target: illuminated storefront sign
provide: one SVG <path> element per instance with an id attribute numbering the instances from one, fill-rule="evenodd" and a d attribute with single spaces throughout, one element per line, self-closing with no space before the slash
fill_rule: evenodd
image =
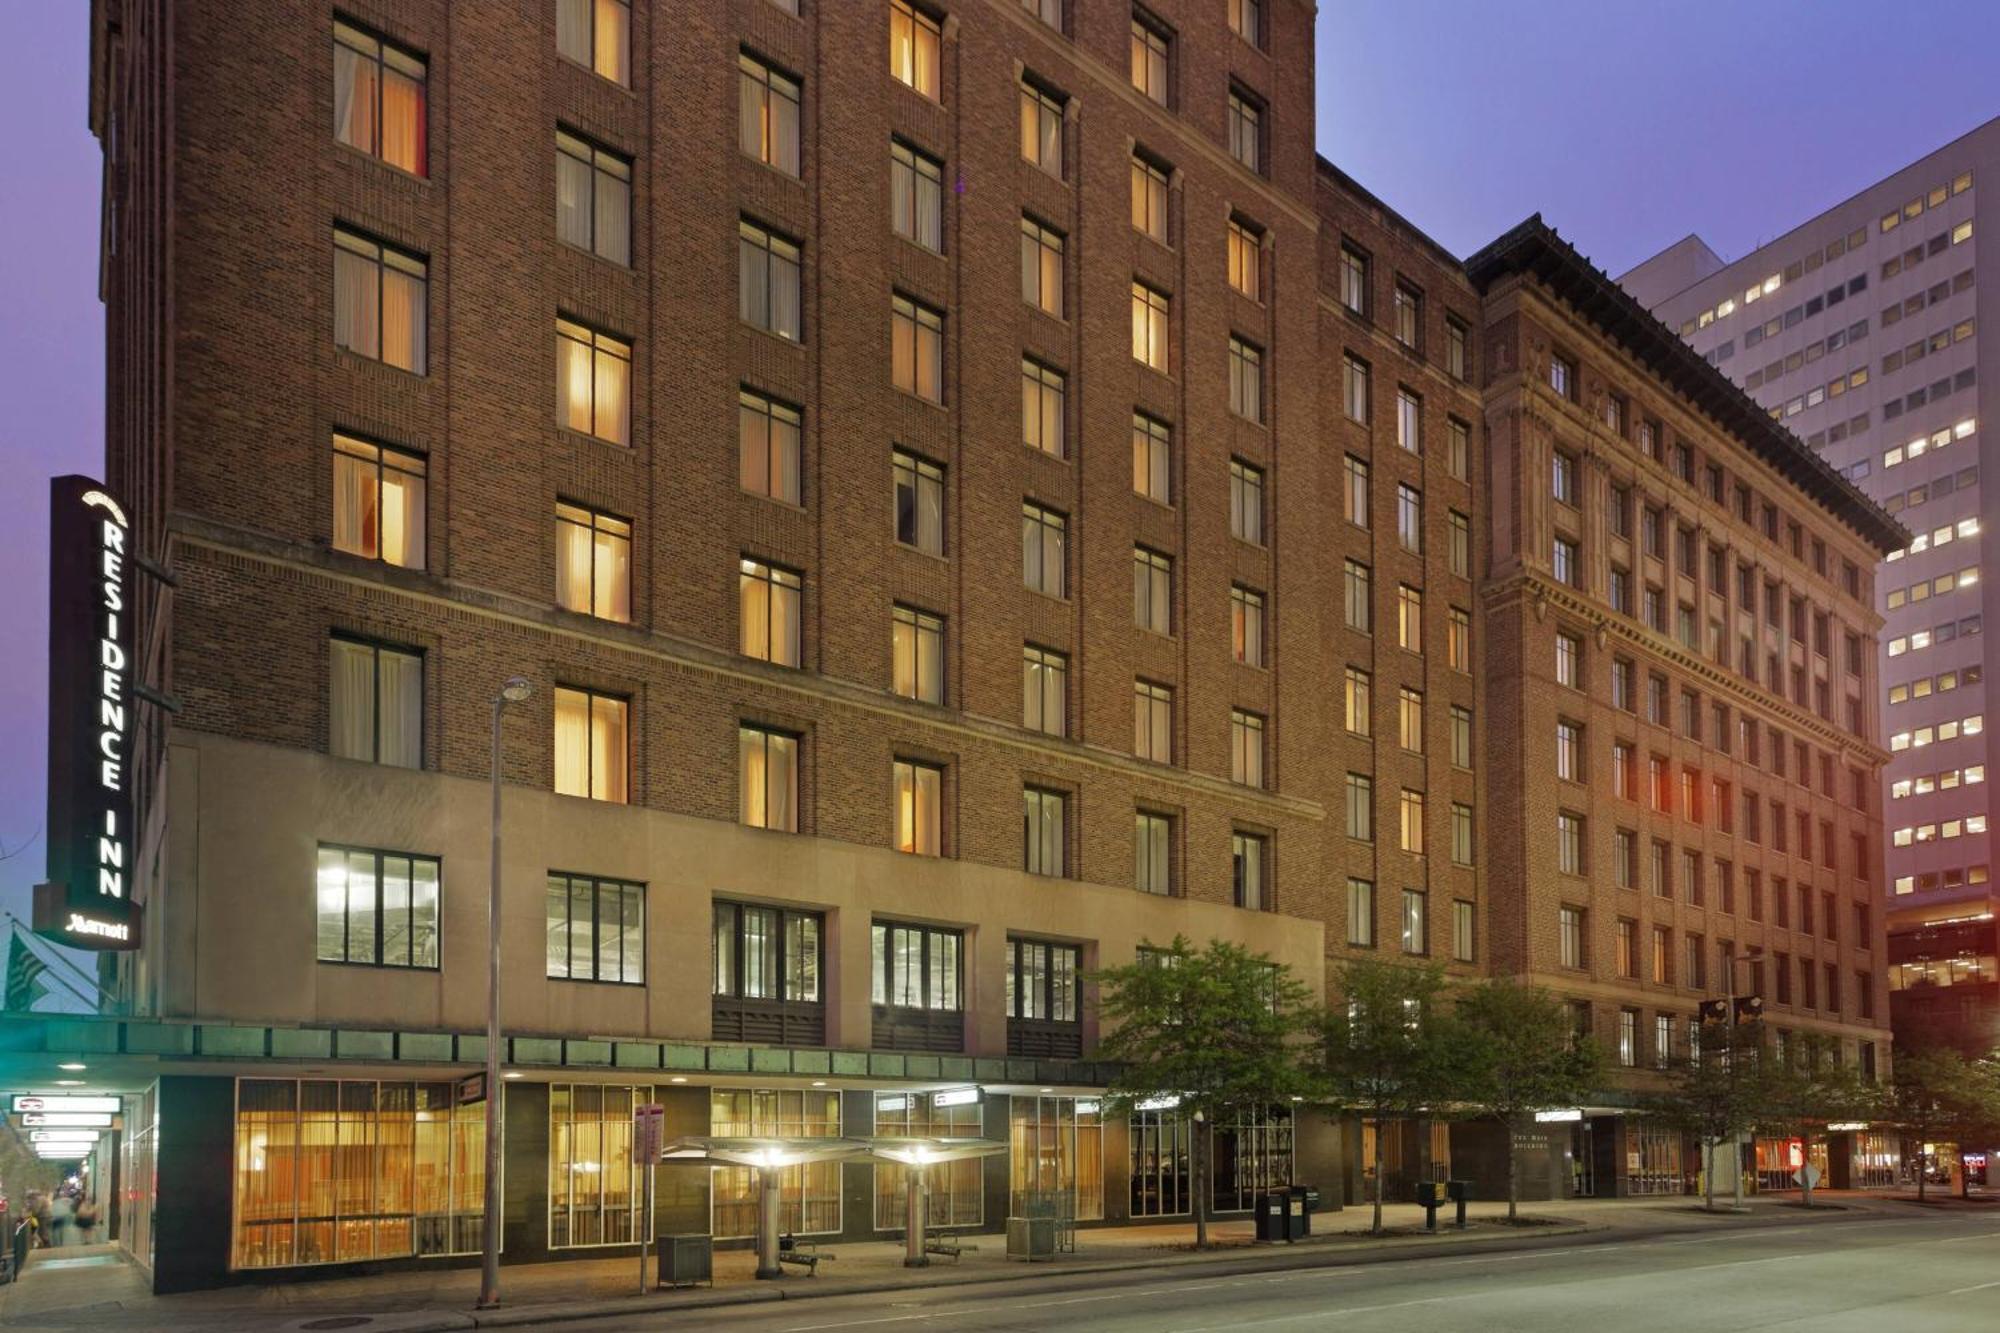
<path id="1" fill-rule="evenodd" d="M 24 1128 L 92 1128 L 105 1129 L 111 1127 L 112 1114 L 108 1113 L 41 1111 L 21 1112 L 21 1121 Z"/>
<path id="2" fill-rule="evenodd" d="M 55 1094 L 15 1094 L 12 1099 L 12 1109 L 15 1113 L 58 1111 L 115 1113 L 122 1109 L 121 1098 L 110 1095 Z"/>
<path id="3" fill-rule="evenodd" d="M 136 873 L 132 761 L 135 726 L 134 539 L 126 508 L 100 484 L 77 475 L 52 480 L 51 501 L 47 883 L 36 887 L 34 930 L 73 947 L 96 950 L 134 949 L 140 942 L 140 909 L 131 901 Z"/>
<path id="4" fill-rule="evenodd" d="M 980 1100 L 980 1090 L 976 1087 L 940 1091 L 932 1094 L 932 1106 L 946 1108 L 956 1106 L 975 1104 Z"/>

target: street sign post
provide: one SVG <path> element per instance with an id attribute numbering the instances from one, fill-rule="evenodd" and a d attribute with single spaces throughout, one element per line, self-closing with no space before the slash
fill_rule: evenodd
<path id="1" fill-rule="evenodd" d="M 646 1168 L 643 1212 L 640 1223 L 640 1237 L 639 1290 L 643 1293 L 647 1288 L 647 1255 L 654 1214 L 654 1179 L 663 1144 L 664 1106 L 658 1102 L 635 1105 L 633 1116 L 633 1161 L 644 1163 Z"/>
<path id="2" fill-rule="evenodd" d="M 1809 1162 L 1800 1167 L 1792 1173 L 1791 1178 L 1795 1183 L 1806 1189 L 1816 1188 L 1821 1178 L 1821 1172 L 1817 1166 Z"/>

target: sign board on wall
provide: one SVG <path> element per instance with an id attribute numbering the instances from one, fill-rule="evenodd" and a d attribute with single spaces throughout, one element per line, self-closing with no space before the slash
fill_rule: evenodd
<path id="1" fill-rule="evenodd" d="M 76 948 L 123 951 L 140 946 L 140 909 L 132 900 L 137 846 L 133 796 L 134 683 L 138 668 L 133 641 L 135 541 L 126 507 L 98 482 L 74 474 L 51 480 L 47 883 L 36 887 L 33 918 L 36 932 Z"/>

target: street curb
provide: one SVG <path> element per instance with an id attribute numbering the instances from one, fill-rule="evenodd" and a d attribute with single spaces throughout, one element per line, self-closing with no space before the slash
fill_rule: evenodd
<path id="1" fill-rule="evenodd" d="M 1538 1234 L 1462 1240 L 1394 1239 L 1377 1248 L 1367 1243 L 1256 1250 L 1241 1257 L 1189 1254 L 1041 1269 L 1031 1265 L 970 1274 L 948 1270 L 899 1282 L 874 1280 L 794 1286 L 762 1284 L 675 1296 L 654 1296 L 576 1305 L 530 1305 L 485 1312 L 441 1314 L 404 1323 L 389 1315 L 370 1325 L 378 1333 L 458 1333 L 462 1330 L 530 1326 L 784 1301 L 988 1285 L 1012 1281 L 1196 1268 L 1224 1277 L 1291 1269 L 1348 1267 L 1486 1252 L 1502 1253 L 1587 1246 L 1695 1233 L 1737 1231 L 1798 1224 L 1799 1216 L 1755 1217 L 1631 1229 L 1589 1222 Z M 1849 1209 L 1835 1216 L 1830 1208 L 1822 1224 L 1878 1219 L 1883 1214 L 1871 1209 Z"/>

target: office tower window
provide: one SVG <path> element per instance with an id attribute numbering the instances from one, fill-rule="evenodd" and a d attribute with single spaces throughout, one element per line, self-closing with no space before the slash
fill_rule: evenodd
<path id="1" fill-rule="evenodd" d="M 1353 947 L 1373 947 L 1375 943 L 1375 885 L 1364 879 L 1350 877 L 1347 881 L 1346 905 L 1347 909 L 1347 925 L 1346 942 Z"/>
<path id="2" fill-rule="evenodd" d="M 892 298 L 892 384 L 898 389 L 932 403 L 943 403 L 943 314 L 903 296 L 895 294 Z"/>
<path id="3" fill-rule="evenodd" d="M 1476 961 L 1476 911 L 1474 903 L 1466 900 L 1454 900 L 1453 941 L 1453 956 L 1455 961 L 1469 963 Z"/>
<path id="4" fill-rule="evenodd" d="M 817 913 L 716 901 L 713 912 L 713 961 L 712 996 L 812 1004 L 822 1003 L 823 918 Z"/>
<path id="5" fill-rule="evenodd" d="M 904 0 L 890 0 L 890 71 L 895 79 L 934 101 L 940 98 L 940 68 L 941 26 L 935 18 Z"/>
<path id="6" fill-rule="evenodd" d="M 409 768 L 421 768 L 423 751 L 423 660 L 422 653 L 334 635 L 329 641 L 329 753 L 335 757 Z"/>
<path id="7" fill-rule="evenodd" d="M 1169 330 L 1170 296 L 1136 280 L 1131 285 L 1132 350 L 1134 358 L 1151 368 L 1164 373 L 1169 373 Z"/>
<path id="8" fill-rule="evenodd" d="M 1024 357 L 1021 363 L 1022 387 L 1022 437 L 1024 444 L 1058 458 L 1066 455 L 1066 377 L 1061 371 Z"/>
<path id="9" fill-rule="evenodd" d="M 1614 833 L 1613 879 L 1616 886 L 1623 889 L 1635 889 L 1637 885 L 1637 864 L 1638 850 L 1636 832 L 1626 829 L 1616 829 Z"/>
<path id="10" fill-rule="evenodd" d="M 1265 720 L 1261 716 L 1241 710 L 1232 710 L 1230 721 L 1231 751 L 1231 780 L 1251 787 L 1263 787 L 1265 783 Z"/>
<path id="11" fill-rule="evenodd" d="M 1161 504 L 1171 504 L 1170 476 L 1172 429 L 1167 423 L 1136 410 L 1132 417 L 1132 482 L 1135 493 Z M 1232 480 L 1232 507 L 1235 501 Z M 1239 465 L 1232 461 L 1232 471 Z"/>
<path id="12" fill-rule="evenodd" d="M 1471 637 L 1470 612 L 1462 608 L 1453 607 L 1448 610 L 1447 637 L 1447 665 L 1455 670 L 1467 673 L 1471 672 Z"/>
<path id="13" fill-rule="evenodd" d="M 942 252 L 942 163 L 898 140 L 891 140 L 891 220 L 894 233 L 935 252 Z"/>
<path id="14" fill-rule="evenodd" d="M 739 318 L 745 323 L 793 342 L 802 338 L 801 305 L 801 253 L 798 245 L 746 219 L 739 222 Z"/>
<path id="15" fill-rule="evenodd" d="M 336 140 L 419 177 L 427 175 L 427 71 L 425 61 L 349 24 L 336 20 L 333 25 L 334 131 Z"/>
<path id="16" fill-rule="evenodd" d="M 1406 483 L 1398 483 L 1396 492 L 1397 534 L 1399 543 L 1404 549 L 1414 552 L 1421 552 L 1423 543 L 1422 535 L 1423 521 L 1421 492 Z"/>
<path id="17" fill-rule="evenodd" d="M 1637 979 L 1637 939 L 1638 921 L 1628 918 L 1620 918 L 1617 923 L 1615 971 L 1620 978 Z"/>
<path id="18" fill-rule="evenodd" d="M 1344 702 L 1345 726 L 1350 733 L 1361 736 L 1372 735 L 1372 673 L 1350 665 L 1345 671 Z"/>
<path id="19" fill-rule="evenodd" d="M 1081 951 L 1077 946 L 1014 938 L 1007 939 L 1006 1014 L 1010 1018 L 1072 1023 L 1080 1022 Z"/>
<path id="20" fill-rule="evenodd" d="M 799 736 L 746 723 L 739 726 L 739 773 L 740 785 L 739 820 L 744 826 L 796 833 L 799 827 Z"/>
<path id="21" fill-rule="evenodd" d="M 1583 725 L 1566 719 L 1558 719 L 1556 726 L 1556 776 L 1562 780 L 1578 782 L 1583 781 Z"/>
<path id="22" fill-rule="evenodd" d="M 630 728 L 630 700 L 579 688 L 558 686 L 553 690 L 555 793 L 623 804 L 629 800 Z"/>
<path id="23" fill-rule="evenodd" d="M 1469 770 L 1473 768 L 1472 740 L 1472 712 L 1463 706 L 1453 705 L 1449 712 L 1451 743 L 1451 762 L 1454 767 Z"/>
<path id="24" fill-rule="evenodd" d="M 1231 155 L 1252 171 L 1261 171 L 1262 108 L 1240 91 L 1232 89 L 1228 95 L 1227 108 L 1228 149 Z"/>
<path id="25" fill-rule="evenodd" d="M 420 375 L 427 374 L 427 263 L 422 259 L 337 226 L 332 231 L 334 248 L 334 341 L 336 346 L 356 355 Z"/>
<path id="26" fill-rule="evenodd" d="M 1231 30 L 1254 46 L 1262 46 L 1264 0 L 1228 0 L 1228 14 Z"/>
<path id="27" fill-rule="evenodd" d="M 1349 559 L 1344 562 L 1344 616 L 1347 627 L 1366 633 L 1372 632 L 1372 573 L 1368 565 Z"/>
<path id="28" fill-rule="evenodd" d="M 1021 131 L 1021 151 L 1023 159 L 1059 178 L 1064 175 L 1064 155 L 1063 132 L 1064 104 L 1059 98 L 1030 84 L 1022 83 L 1019 88 Z"/>
<path id="29" fill-rule="evenodd" d="M 1447 418 L 1448 441 L 1447 467 L 1451 476 L 1463 481 L 1470 481 L 1470 426 L 1454 418 Z"/>
<path id="30" fill-rule="evenodd" d="M 1399 281 L 1393 291 L 1393 331 L 1397 341 L 1407 348 L 1421 354 L 1423 317 L 1421 293 Z"/>
<path id="31" fill-rule="evenodd" d="M 744 154 L 795 178 L 801 174 L 800 117 L 801 83 L 775 70 L 747 53 L 739 54 L 739 147 Z"/>
<path id="32" fill-rule="evenodd" d="M 1241 294 L 1254 300 L 1261 299 L 1261 234 L 1251 226 L 1232 217 L 1228 224 L 1227 238 L 1228 252 L 1228 279 L 1231 287 Z"/>
<path id="33" fill-rule="evenodd" d="M 552 872 L 547 879 L 546 911 L 547 937 L 546 974 L 554 978 L 644 985 L 645 979 L 644 885 Z"/>
<path id="34" fill-rule="evenodd" d="M 1651 980 L 1659 985 L 1672 983 L 1671 964 L 1671 930 L 1663 926 L 1653 926 L 1651 934 L 1652 947 L 1651 966 Z"/>
<path id="35" fill-rule="evenodd" d="M 1462 382 L 1469 377 L 1469 358 L 1468 353 L 1469 333 L 1465 325 L 1453 318 L 1446 317 L 1445 369 L 1451 377 Z"/>
<path id="36" fill-rule="evenodd" d="M 1553 576 L 1558 582 L 1572 586 L 1581 586 L 1581 557 L 1578 543 L 1568 538 L 1556 537 L 1553 541 L 1552 558 L 1551 563 Z"/>
<path id="37" fill-rule="evenodd" d="M 956 1011 L 962 1008 L 963 937 L 958 931 L 898 923 L 874 922 L 871 926 L 871 1003 L 883 1007 Z"/>
<path id="38" fill-rule="evenodd" d="M 1232 413 L 1251 421 L 1262 422 L 1263 400 L 1262 385 L 1263 355 L 1259 348 L 1233 335 L 1229 341 L 1229 406 Z"/>
<path id="39" fill-rule="evenodd" d="M 556 415 L 559 425 L 616 444 L 630 444 L 630 393 L 632 344 L 566 319 L 556 319 L 557 387 Z"/>
<path id="40" fill-rule="evenodd" d="M 1410 687 L 1400 687 L 1398 701 L 1398 729 L 1399 743 L 1404 750 L 1419 754 L 1423 752 L 1424 709 L 1422 692 Z"/>
<path id="41" fill-rule="evenodd" d="M 894 848 L 900 852 L 933 857 L 942 855 L 942 799 L 943 769 L 916 761 L 895 760 L 892 766 L 895 806 Z"/>
<path id="42" fill-rule="evenodd" d="M 630 264 L 632 166 L 629 160 L 561 129 L 556 132 L 556 205 L 558 237 L 563 242 L 620 265 Z"/>
<path id="43" fill-rule="evenodd" d="M 944 555 L 944 472 L 941 467 L 915 455 L 897 449 L 892 454 L 892 482 L 897 542 L 928 554 L 939 556 Z"/>
<path id="44" fill-rule="evenodd" d="M 1344 499 L 1345 515 L 1349 522 L 1365 529 L 1371 525 L 1370 466 L 1367 461 L 1350 454 L 1344 458 Z"/>
<path id="45" fill-rule="evenodd" d="M 1165 896 L 1171 894 L 1171 816 L 1140 810 L 1135 813 L 1135 886 L 1141 891 Z"/>
<path id="46" fill-rule="evenodd" d="M 1581 969 L 1586 967 L 1586 957 L 1585 908 L 1564 905 L 1559 908 L 1559 956 L 1561 965 L 1566 968 Z"/>
<path id="47" fill-rule="evenodd" d="M 801 499 L 801 415 L 797 409 L 784 405 L 744 388 L 739 391 L 739 484 L 748 492 L 797 505 Z"/>
<path id="48" fill-rule="evenodd" d="M 1060 319 L 1064 314 L 1063 273 L 1064 238 L 1062 234 L 1027 216 L 1021 218 L 1021 272 L 1023 301 L 1041 312 Z"/>
<path id="49" fill-rule="evenodd" d="M 423 569 L 426 562 L 426 493 L 427 461 L 422 455 L 370 442 L 338 432 L 333 434 L 333 545 L 336 550 L 406 568 Z"/>
<path id="50" fill-rule="evenodd" d="M 1369 422 L 1371 391 L 1370 381 L 1371 373 L 1367 363 L 1351 355 L 1346 355 L 1343 362 L 1343 407 L 1348 418 L 1364 425 Z"/>
<path id="51" fill-rule="evenodd" d="M 1403 649 L 1416 653 L 1423 652 L 1422 614 L 1423 610 L 1423 596 L 1421 590 L 1407 585 L 1398 585 L 1398 643 Z"/>
<path id="52" fill-rule="evenodd" d="M 1552 495 L 1559 503 L 1574 507 L 1578 502 L 1577 463 L 1574 457 L 1562 451 L 1555 451 L 1552 455 Z"/>
<path id="53" fill-rule="evenodd" d="M 1448 513 L 1448 533 L 1449 543 L 1448 566 L 1452 574 L 1465 578 L 1470 578 L 1471 550 L 1470 520 L 1468 515 L 1451 509 Z"/>
<path id="54" fill-rule="evenodd" d="M 746 557 L 739 562 L 739 606 L 741 625 L 741 650 L 746 656 L 793 668 L 801 664 L 801 622 L 802 576 Z"/>
<path id="55" fill-rule="evenodd" d="M 1172 763 L 1172 730 L 1173 692 L 1170 687 L 1141 679 L 1134 682 L 1135 726 L 1134 752 L 1136 757 L 1163 763 Z"/>
<path id="56" fill-rule="evenodd" d="M 1668 1069 L 1673 1057 L 1673 1018 L 1670 1014 L 1660 1013 L 1655 1015 L 1654 1040 L 1654 1064 L 1657 1069 Z"/>
<path id="57" fill-rule="evenodd" d="M 1348 837 L 1364 841 L 1373 841 L 1373 780 L 1366 775 L 1351 772 L 1346 775 L 1345 794 L 1345 829 Z"/>
<path id="58" fill-rule="evenodd" d="M 1559 395 L 1566 398 L 1573 398 L 1576 391 L 1576 370 L 1574 362 L 1560 353 L 1551 353 L 1549 367 L 1549 385 Z"/>
<path id="59" fill-rule="evenodd" d="M 1135 14 L 1131 22 L 1130 53 L 1130 78 L 1133 87 L 1145 96 L 1163 106 L 1168 105 L 1169 95 L 1168 81 L 1170 36 L 1146 18 Z"/>
<path id="60" fill-rule="evenodd" d="M 1421 891 L 1413 889 L 1405 889 L 1402 894 L 1401 937 L 1402 952 L 1409 955 L 1423 955 L 1428 953 L 1427 895 Z"/>
<path id="61" fill-rule="evenodd" d="M 1131 159 L 1131 210 L 1133 227 L 1150 238 L 1163 244 L 1167 242 L 1167 210 L 1169 181 L 1167 171 L 1146 158 L 1135 153 Z"/>
<path id="62" fill-rule="evenodd" d="M 1235 905 L 1252 910 L 1273 910 L 1275 905 L 1269 886 L 1268 843 L 1264 836 L 1238 831 L 1232 834 L 1232 874 Z"/>
<path id="63" fill-rule="evenodd" d="M 1574 812 L 1562 811 L 1557 816 L 1558 868 L 1561 873 L 1581 876 L 1586 873 L 1585 817 Z"/>
<path id="64" fill-rule="evenodd" d="M 1410 453 L 1420 453 L 1422 445 L 1421 398 L 1407 390 L 1398 389 L 1397 398 L 1397 445 Z"/>
<path id="65" fill-rule="evenodd" d="M 1064 654 L 1032 645 L 1023 646 L 1023 724 L 1027 729 L 1055 736 L 1067 735 L 1067 658 Z"/>
<path id="66" fill-rule="evenodd" d="M 394 967 L 434 969 L 439 966 L 438 940 L 440 865 L 436 858 L 320 844 L 318 851 L 316 882 L 316 957 L 318 961 Z"/>
<path id="67" fill-rule="evenodd" d="M 1640 1016 L 1637 1010 L 1626 1008 L 1619 1011 L 1619 1021 L 1617 1055 L 1619 1066 L 1633 1069 L 1638 1063 L 1638 1029 Z"/>
<path id="68" fill-rule="evenodd" d="M 556 602 L 561 608 L 625 623 L 631 619 L 631 523 L 594 509 L 560 501 L 556 505 Z"/>
<path id="69" fill-rule="evenodd" d="M 1370 288 L 1370 260 L 1366 255 L 1347 245 L 1342 245 L 1339 258 L 1339 293 L 1342 304 L 1353 313 L 1366 315 L 1368 308 L 1368 296 Z"/>
<path id="70" fill-rule="evenodd" d="M 1454 865 L 1468 867 L 1474 865 L 1474 822 L 1473 809 L 1470 805 L 1454 802 L 1451 806 L 1451 858 Z"/>
<path id="71" fill-rule="evenodd" d="M 1265 600 L 1262 593 L 1233 584 L 1230 594 L 1233 657 L 1237 662 L 1254 667 L 1265 666 Z"/>
<path id="72" fill-rule="evenodd" d="M 1022 508 L 1023 586 L 1059 599 L 1066 595 L 1066 566 L 1067 522 L 1065 516 L 1032 502 L 1024 502 Z"/>
<path id="73" fill-rule="evenodd" d="M 618 84 L 629 86 L 630 0 L 557 0 L 557 44 L 560 55 Z"/>
<path id="74" fill-rule="evenodd" d="M 1422 792 L 1406 788 L 1401 791 L 1399 801 L 1399 846 L 1402 851 L 1416 855 L 1423 855 L 1426 847 L 1425 796 Z"/>
<path id="75" fill-rule="evenodd" d="M 1064 794 L 1028 786 L 1023 790 L 1024 868 L 1028 873 L 1059 877 L 1065 875 L 1066 810 L 1067 804 Z"/>
<path id="76" fill-rule="evenodd" d="M 1135 623 L 1141 628 L 1162 634 L 1172 634 L 1172 561 L 1170 557 L 1143 547 L 1134 547 L 1134 564 Z"/>
<path id="77" fill-rule="evenodd" d="M 944 621 L 939 617 L 907 606 L 897 605 L 892 610 L 892 689 L 899 696 L 933 704 L 943 702 Z"/>
<path id="78" fill-rule="evenodd" d="M 1582 689 L 1582 641 L 1577 635 L 1559 631 L 1555 636 L 1555 673 L 1558 684 L 1572 688 Z"/>

